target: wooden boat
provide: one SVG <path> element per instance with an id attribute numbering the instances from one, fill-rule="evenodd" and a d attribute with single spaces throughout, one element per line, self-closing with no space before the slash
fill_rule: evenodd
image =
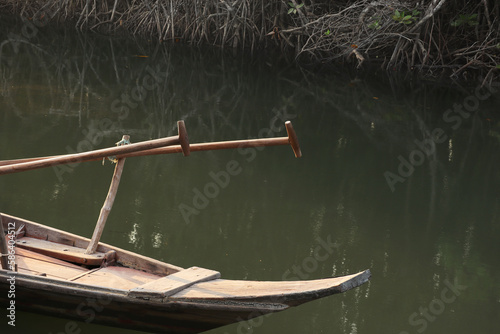
<path id="1" fill-rule="evenodd" d="M 346 291 L 367 282 L 371 274 L 368 270 L 353 275 L 309 281 L 279 281 L 275 282 L 228 280 L 221 279 L 218 271 L 195 267 L 185 269 L 102 243 L 97 247 L 97 252 L 86 256 L 84 252 L 89 243 L 89 239 L 13 216 L 2 214 L 4 230 L 9 231 L 21 229 L 16 237 L 15 244 L 17 271 L 0 270 L 0 291 L 8 291 L 10 287 L 9 277 L 15 276 L 15 308 L 24 310 L 108 325 L 158 333 L 196 333 L 270 313 L 282 311 L 290 307 L 330 295 Z M 0 298 L 2 305 L 8 305 L 7 293 L 1 293 Z"/>
<path id="2" fill-rule="evenodd" d="M 258 281 L 224 280 L 218 271 L 196 267 L 186 269 L 99 242 L 99 232 L 90 239 L 24 219 L 0 213 L 0 232 L 7 235 L 2 239 L 2 268 L 0 272 L 0 286 L 1 290 L 0 301 L 3 305 L 11 306 L 13 300 L 17 309 L 106 325 L 159 333 L 197 333 L 236 322 L 249 320 L 255 317 L 285 310 L 290 307 L 355 288 L 369 280 L 370 274 L 369 270 L 346 276 L 305 281 Z M 11 292 L 15 292 L 15 298 L 9 297 Z M 93 243 L 96 248 L 89 252 Z M 112 193 L 113 183 L 107 201 Z"/>

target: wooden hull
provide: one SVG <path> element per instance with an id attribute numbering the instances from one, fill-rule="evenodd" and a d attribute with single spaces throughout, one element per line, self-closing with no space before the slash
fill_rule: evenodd
<path id="1" fill-rule="evenodd" d="M 198 333 L 214 328 L 273 312 L 284 310 L 287 306 L 280 304 L 242 302 L 234 303 L 183 301 L 151 301 L 134 298 L 128 298 L 125 293 L 120 293 L 98 289 L 83 289 L 79 287 L 68 287 L 48 279 L 38 282 L 20 273 L 16 278 L 16 309 L 82 321 L 157 333 Z M 1 289 L 5 291 L 8 287 L 2 283 Z M 0 280 L 5 283 L 5 278 L 0 275 Z"/>
<path id="2" fill-rule="evenodd" d="M 100 243 L 97 250 L 102 254 L 113 252 L 113 263 L 106 266 L 92 268 L 76 265 L 60 259 L 52 259 L 51 254 L 57 254 L 57 247 L 63 245 L 68 252 L 87 248 L 88 239 L 19 218 L 2 214 L 5 228 L 13 224 L 18 228 L 24 223 L 24 235 L 19 235 L 16 245 L 18 272 L 14 274 L 7 270 L 0 270 L 0 291 L 7 291 L 9 287 L 7 279 L 14 275 L 16 289 L 15 308 L 83 321 L 158 333 L 197 333 L 236 322 L 248 320 L 258 316 L 281 311 L 293 306 L 354 288 L 368 281 L 370 277 L 369 270 L 347 276 L 317 280 L 272 282 L 225 280 L 216 272 L 196 267 L 185 269 Z M 41 252 L 28 249 L 33 240 L 48 245 Z M 6 293 L 0 293 L 1 305 L 8 301 Z"/>

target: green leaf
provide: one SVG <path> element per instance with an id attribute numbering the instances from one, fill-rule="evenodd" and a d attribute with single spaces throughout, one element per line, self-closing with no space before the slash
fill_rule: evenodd
<path id="1" fill-rule="evenodd" d="M 409 20 L 413 17 L 410 15 L 406 15 L 408 16 L 404 16 L 403 19 L 404 20 Z"/>
<path id="2" fill-rule="evenodd" d="M 500 65 L 496 65 L 496 68 L 499 69 L 500 69 Z"/>
<path id="3" fill-rule="evenodd" d="M 397 10 L 395 10 L 395 16 L 399 17 L 400 16 L 401 16 L 400 12 Z"/>
<path id="4" fill-rule="evenodd" d="M 290 8 L 287 13 L 288 14 L 292 13 L 294 10 L 294 8 Z"/>
<path id="5" fill-rule="evenodd" d="M 304 6 L 304 3 L 303 3 L 299 5 L 295 8 L 298 9 L 299 9 Z"/>
<path id="6" fill-rule="evenodd" d="M 325 33 L 326 37 L 327 36 L 330 34 L 330 30 L 328 29 Z"/>
<path id="7" fill-rule="evenodd" d="M 288 5 L 293 8 L 295 7 L 293 3 L 291 2 L 289 2 Z"/>

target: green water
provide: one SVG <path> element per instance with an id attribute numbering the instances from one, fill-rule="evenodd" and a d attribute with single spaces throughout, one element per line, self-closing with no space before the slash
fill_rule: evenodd
<path id="1" fill-rule="evenodd" d="M 184 119 L 191 143 L 286 135 L 282 120 L 291 119 L 299 138 L 304 158 L 296 159 L 290 147 L 269 147 L 262 150 L 195 152 L 188 158 L 177 154 L 127 159 L 118 195 L 103 235 L 104 242 L 183 267 L 200 266 L 220 271 L 223 278 L 255 280 L 310 279 L 350 274 L 370 268 L 373 279 L 358 289 L 303 305 L 272 316 L 216 329 L 209 333 L 472 333 L 497 333 L 500 303 L 498 255 L 500 251 L 499 95 L 469 84 L 444 80 L 426 81 L 388 76 L 384 73 L 352 73 L 347 68 L 314 74 L 286 64 L 276 55 L 247 56 L 177 45 L 152 46 L 145 41 L 139 43 L 40 28 L 17 43 L 12 34 L 22 35 L 23 24 L 4 23 L 0 37 L 3 42 L 0 57 L 0 160 L 68 153 L 112 146 L 126 133 L 134 142 L 176 134 L 176 120 Z M 90 237 L 109 186 L 113 165 L 93 161 L 62 169 L 46 169 L 0 176 L 0 211 Z M 65 333 L 67 321 L 18 311 L 15 330 L 1 320 L 2 333 Z M 128 331 L 79 322 L 79 333 L 124 333 Z M 229 162 L 233 172 L 226 186 L 213 187 L 213 173 L 227 172 Z M 315 249 L 329 245 L 327 258 L 315 259 Z M 209 193 L 204 203 L 196 202 L 196 191 Z"/>

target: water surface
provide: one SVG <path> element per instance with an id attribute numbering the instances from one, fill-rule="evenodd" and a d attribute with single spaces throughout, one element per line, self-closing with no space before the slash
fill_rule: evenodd
<path id="1" fill-rule="evenodd" d="M 14 48 L 8 34 L 22 35 L 22 22 L 2 28 L 0 63 L 0 159 L 62 154 L 112 146 L 125 134 L 130 134 L 133 142 L 177 134 L 176 120 L 185 120 L 191 143 L 285 135 L 283 120 L 291 120 L 298 134 L 304 156 L 296 160 L 290 147 L 269 147 L 262 150 L 195 152 L 187 159 L 178 154 L 127 159 L 118 195 L 103 235 L 104 242 L 183 267 L 200 266 L 220 271 L 224 278 L 256 280 L 311 279 L 350 274 L 369 268 L 374 276 L 368 284 L 344 294 L 321 299 L 275 315 L 217 329 L 209 333 L 444 333 L 496 332 L 500 316 L 499 223 L 500 198 L 498 94 L 490 95 L 470 84 L 388 77 L 382 73 L 351 73 L 345 69 L 317 74 L 288 65 L 273 55 L 252 57 L 178 45 L 157 45 L 42 28 Z M 5 175 L 0 178 L 0 211 L 90 237 L 114 170 L 111 163 L 92 162 L 68 167 Z M 15 333 L 64 333 L 67 320 L 17 312 Z M 183 214 L 180 204 L 196 208 L 195 195 L 213 181 L 210 172 L 221 173 L 230 161 L 238 163 L 238 173 L 194 214 Z M 81 333 L 123 333 L 127 331 L 80 322 Z M 329 244 L 329 257 L 314 261 L 314 249 Z M 7 324 L 2 320 L 2 334 Z"/>

